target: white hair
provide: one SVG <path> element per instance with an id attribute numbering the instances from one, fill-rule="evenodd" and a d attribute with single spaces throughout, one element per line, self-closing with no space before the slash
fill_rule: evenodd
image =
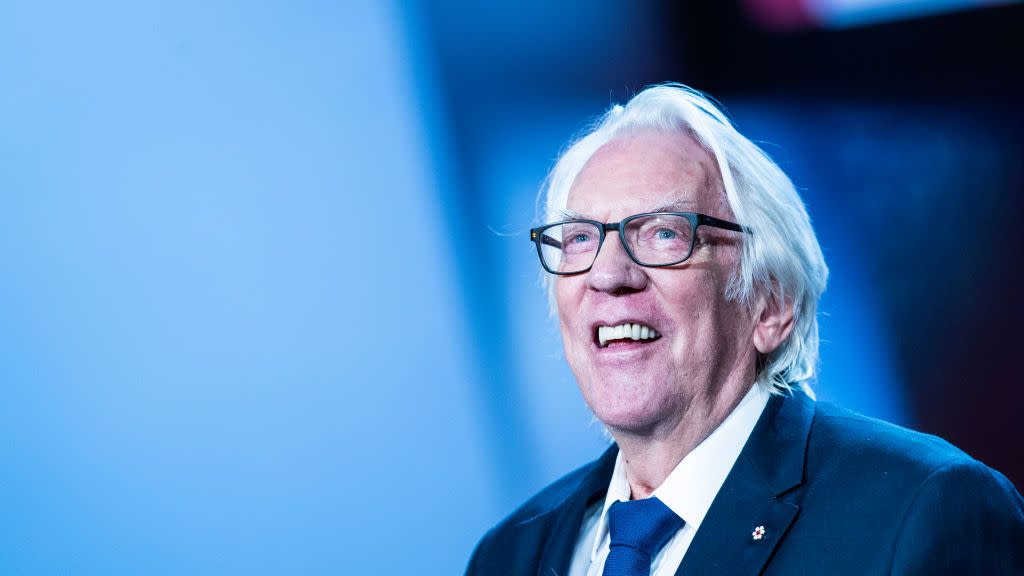
<path id="1" fill-rule="evenodd" d="M 602 116 L 591 129 L 566 149 L 548 176 L 542 192 L 547 223 L 559 220 L 567 206 L 571 184 L 592 155 L 605 144 L 618 137 L 642 131 L 685 132 L 703 146 L 715 159 L 729 205 L 737 222 L 752 231 L 744 237 L 740 268 L 726 287 L 726 297 L 752 308 L 758 295 L 793 305 L 794 323 L 792 333 L 776 350 L 759 360 L 756 383 L 773 394 L 789 392 L 794 385 L 810 393 L 818 362 L 818 338 L 817 305 L 826 285 L 828 270 L 804 204 L 790 179 L 759 147 L 738 132 L 723 111 L 706 95 L 681 84 L 665 84 L 648 87 L 633 97 L 625 106 L 615 105 Z M 553 313 L 558 309 L 554 294 L 555 276 L 544 274 Z"/>

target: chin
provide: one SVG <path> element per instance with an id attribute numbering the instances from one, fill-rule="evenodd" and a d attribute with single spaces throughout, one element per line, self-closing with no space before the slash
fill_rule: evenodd
<path id="1" fill-rule="evenodd" d="M 594 394 L 587 398 L 591 409 L 597 418 L 609 429 L 636 432 L 641 432 L 648 429 L 664 417 L 668 403 L 665 398 L 659 399 L 636 393 L 644 390 L 626 388 L 606 389 L 602 393 Z M 614 384 L 603 383 L 607 386 L 614 386 Z"/>
<path id="2" fill-rule="evenodd" d="M 649 410 L 637 410 L 629 411 L 623 410 L 610 413 L 601 414 L 595 411 L 596 416 L 613 435 L 619 432 L 635 434 L 644 434 L 650 431 L 659 421 L 659 415 L 651 414 Z"/>

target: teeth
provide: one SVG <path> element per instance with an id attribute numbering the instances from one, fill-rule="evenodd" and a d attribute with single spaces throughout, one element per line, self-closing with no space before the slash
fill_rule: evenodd
<path id="1" fill-rule="evenodd" d="M 641 340 L 657 338 L 660 334 L 648 326 L 640 324 L 633 324 L 628 323 L 616 326 L 598 326 L 598 337 L 600 346 L 604 347 L 608 341 L 623 339 Z"/>

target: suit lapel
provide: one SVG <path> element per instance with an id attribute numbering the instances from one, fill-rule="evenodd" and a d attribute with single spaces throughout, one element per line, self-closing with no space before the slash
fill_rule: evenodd
<path id="1" fill-rule="evenodd" d="M 618 449 L 617 445 L 612 445 L 594 464 L 592 469 L 584 476 L 577 489 L 572 491 L 563 502 L 547 511 L 521 523 L 519 528 L 538 534 L 543 544 L 536 570 L 537 576 L 565 576 L 568 572 L 569 567 L 579 534 L 584 514 L 588 506 L 605 495 L 613 471 Z M 515 573 L 530 574 L 530 569 Z"/>
<path id="2" fill-rule="evenodd" d="M 802 482 L 807 439 L 814 410 L 813 402 L 803 392 L 794 392 L 792 396 L 772 396 L 745 446 L 715 499 L 689 547 L 677 572 L 677 576 L 699 574 L 723 574 L 738 575 L 759 574 L 798 512 L 799 507 L 782 496 Z"/>

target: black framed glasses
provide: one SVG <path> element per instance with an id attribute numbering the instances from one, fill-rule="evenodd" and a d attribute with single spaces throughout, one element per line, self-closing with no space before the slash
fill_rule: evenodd
<path id="1" fill-rule="evenodd" d="M 596 259 L 608 232 L 617 230 L 625 251 L 634 262 L 644 267 L 665 267 L 680 264 L 691 256 L 695 242 L 697 229 L 701 226 L 707 226 L 745 233 L 751 233 L 749 229 L 735 223 L 699 213 L 679 212 L 653 212 L 630 216 L 617 223 L 606 223 L 584 219 L 573 219 L 533 228 L 530 232 L 530 239 L 535 245 L 542 265 L 547 272 L 558 275 L 580 274 L 589 271 Z"/>

